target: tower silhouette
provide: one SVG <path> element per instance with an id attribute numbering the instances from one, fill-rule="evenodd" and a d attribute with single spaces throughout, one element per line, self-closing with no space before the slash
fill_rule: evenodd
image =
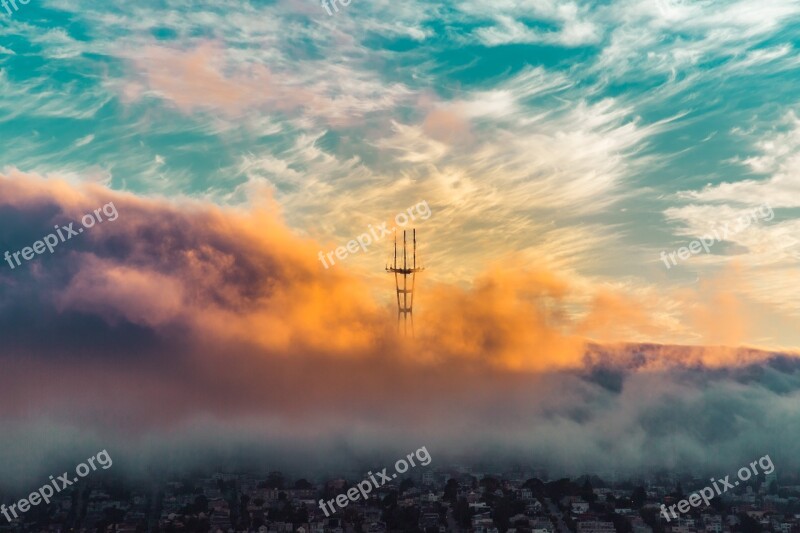
<path id="1" fill-rule="evenodd" d="M 395 279 L 398 311 L 398 331 L 401 331 L 401 321 L 403 334 L 408 337 L 409 322 L 411 326 L 411 335 L 414 336 L 413 313 L 413 307 L 416 273 L 423 271 L 423 267 L 417 267 L 416 246 L 416 230 L 412 229 L 413 246 L 412 257 L 409 264 L 407 246 L 407 230 L 403 230 L 402 267 L 398 266 L 397 233 L 395 229 L 394 238 L 394 255 L 392 264 L 386 266 L 386 271 L 394 274 Z M 402 275 L 402 289 L 400 277 Z M 409 290 L 409 276 L 411 277 Z"/>

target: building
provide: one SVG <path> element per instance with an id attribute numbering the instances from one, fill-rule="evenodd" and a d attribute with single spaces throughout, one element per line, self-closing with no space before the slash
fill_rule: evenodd
<path id="1" fill-rule="evenodd" d="M 612 522 L 600 521 L 582 521 L 577 524 L 577 533 L 617 533 Z"/>

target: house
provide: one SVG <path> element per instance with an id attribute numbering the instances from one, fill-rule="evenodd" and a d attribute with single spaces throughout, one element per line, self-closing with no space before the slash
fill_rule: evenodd
<path id="1" fill-rule="evenodd" d="M 533 520 L 531 524 L 531 528 L 535 530 L 539 530 L 541 532 L 547 532 L 549 533 L 554 531 L 553 525 L 549 519 L 543 518 L 538 518 Z"/>
<path id="2" fill-rule="evenodd" d="M 572 501 L 570 507 L 571 513 L 575 515 L 579 515 L 584 514 L 589 511 L 589 503 L 581 500 Z"/>
<path id="3" fill-rule="evenodd" d="M 595 520 L 593 521 L 580 521 L 577 525 L 577 533 L 617 533 L 612 522 L 600 521 Z"/>
<path id="4" fill-rule="evenodd" d="M 472 520 L 472 528 L 474 533 L 498 533 L 498 531 L 494 524 L 493 520 L 487 516 L 475 516 Z"/>
<path id="5" fill-rule="evenodd" d="M 527 528 L 530 524 L 530 519 L 523 514 L 516 514 L 510 518 L 509 523 L 512 525 L 519 527 L 523 527 Z"/>

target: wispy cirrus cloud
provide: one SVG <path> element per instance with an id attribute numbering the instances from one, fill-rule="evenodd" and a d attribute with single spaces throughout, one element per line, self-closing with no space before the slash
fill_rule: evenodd
<path id="1" fill-rule="evenodd" d="M 756 140 L 754 148 L 757 153 L 746 157 L 740 157 L 738 162 L 753 173 L 766 176 L 762 179 L 751 178 L 732 182 L 725 182 L 708 186 L 700 190 L 682 192 L 682 196 L 702 201 L 715 202 L 734 202 L 744 204 L 750 203 L 756 198 L 774 207 L 800 207 L 800 184 L 796 177 L 800 168 L 800 120 L 793 109 L 785 115 L 779 124 L 774 125 L 771 132 L 763 134 L 761 138 Z"/>
<path id="2" fill-rule="evenodd" d="M 382 87 L 378 96 L 378 85 L 344 66 L 319 65 L 326 74 L 304 77 L 288 72 L 276 73 L 260 62 L 245 64 L 235 60 L 235 54 L 215 42 L 200 42 L 191 50 L 175 49 L 154 44 L 129 56 L 135 67 L 134 80 L 129 81 L 120 89 L 127 100 L 136 100 L 148 93 L 170 102 L 186 113 L 200 110 L 217 111 L 229 117 L 237 117 L 256 110 L 271 113 L 291 114 L 296 111 L 336 124 L 344 124 L 361 119 L 368 113 L 392 108 L 410 93 L 399 85 L 388 89 Z"/>

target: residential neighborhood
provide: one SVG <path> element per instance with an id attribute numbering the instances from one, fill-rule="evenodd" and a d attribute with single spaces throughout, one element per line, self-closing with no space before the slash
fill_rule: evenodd
<path id="1" fill-rule="evenodd" d="M 100 478 L 61 492 L 50 504 L 0 527 L 1 532 L 173 532 L 180 531 L 286 533 L 377 533 L 400 532 L 439 533 L 452 532 L 493 533 L 800 533 L 800 479 L 796 476 L 778 479 L 775 474 L 763 475 L 711 501 L 711 505 L 694 508 L 677 519 L 666 520 L 660 512 L 661 505 L 671 505 L 708 483 L 704 476 L 666 474 L 638 480 L 624 479 L 614 473 L 552 479 L 544 469 L 492 471 L 455 466 L 443 469 L 424 469 L 375 489 L 366 500 L 355 501 L 326 517 L 318 500 L 334 498 L 352 488 L 365 472 L 351 472 L 329 479 L 293 478 L 276 471 L 258 474 L 216 472 L 210 475 L 166 480 L 144 488 L 115 479 Z M 4 493 L 3 502 L 12 497 Z"/>

